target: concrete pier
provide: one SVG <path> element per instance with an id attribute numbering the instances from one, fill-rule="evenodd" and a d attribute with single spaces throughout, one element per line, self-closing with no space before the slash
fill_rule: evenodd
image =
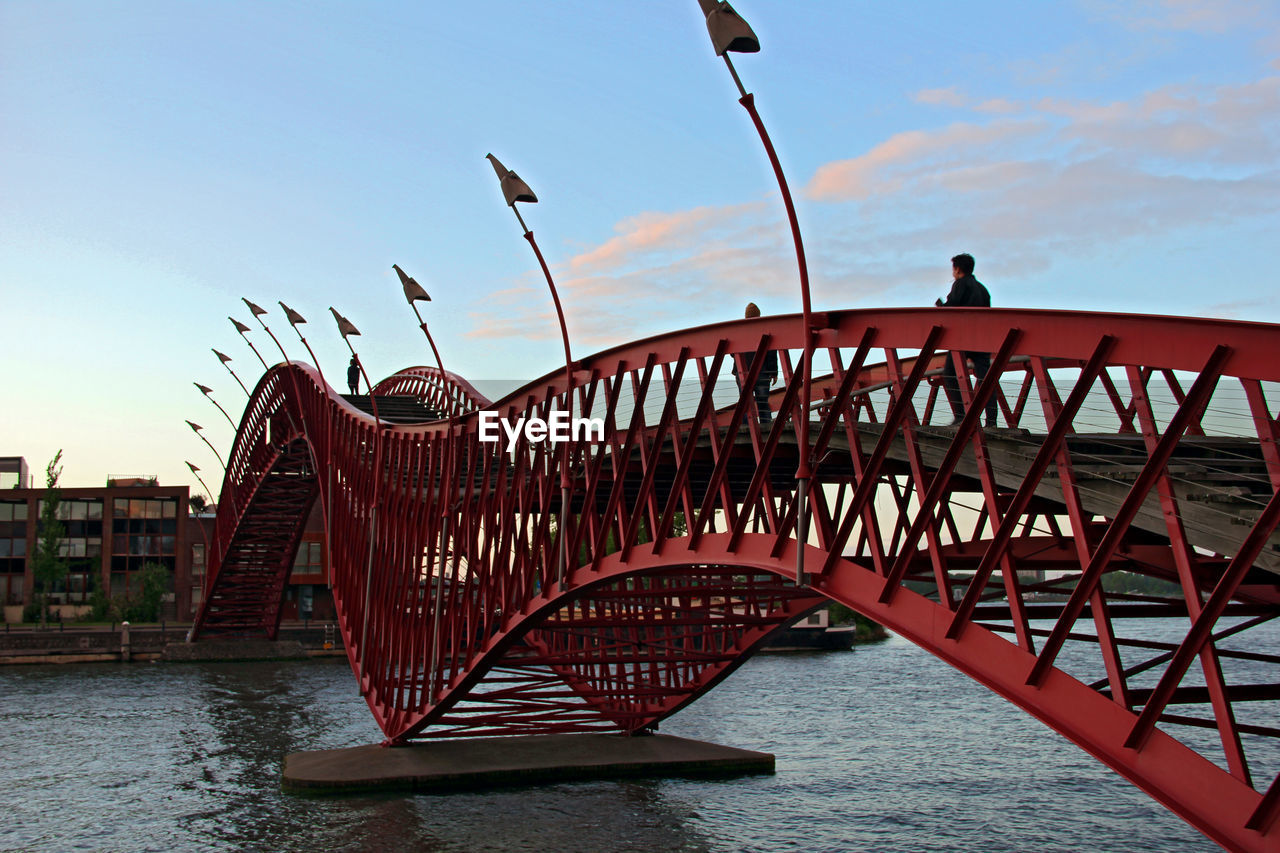
<path id="1" fill-rule="evenodd" d="M 364 746 L 345 749 L 291 753 L 285 757 L 282 782 L 285 789 L 323 794 L 377 790 L 446 791 L 530 785 L 568 781 L 646 777 L 704 777 L 774 773 L 774 755 L 667 735 L 629 737 L 611 734 L 564 734 L 470 739 L 450 739 L 399 747 Z"/>

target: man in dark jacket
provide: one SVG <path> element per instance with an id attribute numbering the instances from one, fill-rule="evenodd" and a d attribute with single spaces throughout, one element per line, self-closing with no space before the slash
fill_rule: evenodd
<path id="1" fill-rule="evenodd" d="M 349 364 L 347 372 L 347 379 L 351 395 L 357 395 L 359 384 L 361 371 L 357 359 L 353 356 Z"/>
<path id="2" fill-rule="evenodd" d="M 935 304 L 939 307 L 990 307 L 990 295 L 986 288 L 973 275 L 975 260 L 971 255 L 964 253 L 952 257 L 953 283 L 945 302 L 939 298 Z M 963 418 L 964 410 L 953 358 L 948 355 L 944 369 L 943 384 L 954 418 L 952 425 L 958 424 Z M 976 380 L 981 383 L 989 370 L 991 361 L 989 352 L 963 352 L 961 357 L 972 361 Z M 993 393 L 985 409 L 986 427 L 995 427 L 997 412 L 997 400 Z"/>
<path id="3" fill-rule="evenodd" d="M 762 426 L 769 425 L 773 419 L 769 399 L 771 386 L 777 382 L 779 372 L 777 351 L 770 349 L 765 352 L 762 366 L 753 388 L 758 420 Z M 754 359 L 754 352 L 739 353 L 731 372 L 741 385 L 751 369 Z M 746 307 L 744 314 L 745 319 L 759 318 L 761 314 L 757 305 L 751 301 Z M 736 361 L 741 359 L 742 371 L 740 375 Z"/>

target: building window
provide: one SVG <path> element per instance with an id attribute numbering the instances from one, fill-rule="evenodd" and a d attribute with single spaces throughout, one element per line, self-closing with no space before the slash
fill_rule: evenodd
<path id="1" fill-rule="evenodd" d="M 23 581 L 26 559 L 28 506 L 25 501 L 0 501 L 0 605 L 16 605 L 22 603 Z"/>
<path id="2" fill-rule="evenodd" d="M 67 561 L 68 573 L 65 579 L 55 584 L 49 598 L 55 603 L 83 603 L 88 601 L 89 595 L 95 587 L 101 566 L 103 526 L 103 504 L 101 499 L 63 499 L 58 502 L 57 517 L 65 529 L 58 545 L 58 556 Z M 37 512 L 42 514 L 45 501 L 39 501 Z"/>
<path id="3" fill-rule="evenodd" d="M 22 574 L 0 574 L 0 604 L 9 605 L 22 605 L 23 586 L 24 578 Z"/>
<path id="4" fill-rule="evenodd" d="M 322 542 L 302 542 L 299 546 L 292 569 L 291 575 L 316 575 L 321 573 L 323 569 L 322 562 Z"/>
<path id="5" fill-rule="evenodd" d="M 136 598 L 141 590 L 141 578 L 139 574 L 147 563 L 156 563 L 165 567 L 169 574 L 170 592 L 176 564 L 177 498 L 114 498 L 112 509 L 111 548 L 110 568 L 111 572 L 110 593 L 112 597 Z"/>

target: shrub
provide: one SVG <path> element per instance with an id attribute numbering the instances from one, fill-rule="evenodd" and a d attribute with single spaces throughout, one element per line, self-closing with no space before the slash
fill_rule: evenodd
<path id="1" fill-rule="evenodd" d="M 90 606 L 90 612 L 84 617 L 84 621 L 100 622 L 109 621 L 116 621 L 117 613 L 112 600 L 103 589 L 95 587 L 90 593 L 88 602 Z"/>

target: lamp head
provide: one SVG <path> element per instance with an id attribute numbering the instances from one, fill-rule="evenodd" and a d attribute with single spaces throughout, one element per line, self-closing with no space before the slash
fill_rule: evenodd
<path id="1" fill-rule="evenodd" d="M 499 178 L 502 191 L 507 204 L 514 207 L 516 202 L 536 203 L 538 199 L 527 183 L 506 167 L 492 154 L 487 154 L 486 158 L 490 160 L 495 171 Z"/>
<path id="2" fill-rule="evenodd" d="M 416 301 L 431 301 L 430 296 L 426 292 L 413 277 L 409 276 L 397 265 L 393 264 L 393 268 L 396 272 L 402 284 L 406 299 L 411 305 Z"/>
<path id="3" fill-rule="evenodd" d="M 230 357 L 219 351 L 215 349 L 210 350 L 219 358 L 219 360 L 225 364 L 231 361 L 231 357 Z"/>
<path id="4" fill-rule="evenodd" d="M 242 298 L 242 301 L 248 306 L 250 310 L 255 316 L 259 316 L 267 314 L 267 311 L 246 298 Z"/>
<path id="5" fill-rule="evenodd" d="M 192 429 L 194 431 L 198 433 L 202 428 L 201 426 L 189 420 L 185 420 Z"/>
<path id="6" fill-rule="evenodd" d="M 351 335 L 359 336 L 360 332 L 351 322 L 344 317 L 331 306 L 329 310 L 331 311 L 337 323 L 340 333 L 344 339 Z"/>
<path id="7" fill-rule="evenodd" d="M 201 469 L 188 461 L 186 463 L 191 471 L 194 473 L 199 471 Z"/>
<path id="8" fill-rule="evenodd" d="M 759 41 L 749 25 L 728 3 L 721 0 L 698 0 L 705 16 L 709 34 L 717 55 L 721 56 L 728 52 L 754 53 L 760 51 Z"/>
<path id="9" fill-rule="evenodd" d="M 306 324 L 306 319 L 281 301 L 279 303 L 286 315 L 291 325 L 296 326 L 300 324 Z"/>
<path id="10" fill-rule="evenodd" d="M 249 331 L 251 328 L 232 317 L 227 317 L 233 324 L 238 332 L 243 335 Z"/>
<path id="11" fill-rule="evenodd" d="M 204 395 L 208 396 L 212 391 L 212 389 L 197 382 L 192 382 Z"/>

